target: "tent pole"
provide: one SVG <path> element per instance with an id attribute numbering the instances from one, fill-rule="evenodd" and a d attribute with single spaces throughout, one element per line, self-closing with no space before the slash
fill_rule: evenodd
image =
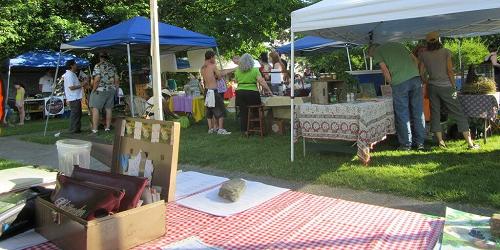
<path id="1" fill-rule="evenodd" d="M 363 49 L 363 55 L 365 67 L 365 70 L 368 70 L 368 68 L 366 56 L 366 51 L 367 50 Z"/>
<path id="2" fill-rule="evenodd" d="M 160 59 L 159 38 L 158 15 L 158 11 L 157 0 L 150 0 L 151 26 L 151 47 L 152 69 L 151 73 L 153 82 L 154 112 L 154 116 L 156 120 L 164 120 L 163 113 L 162 103 L 161 86 L 161 78 Z"/>
<path id="3" fill-rule="evenodd" d="M 216 53 L 218 58 L 219 64 L 220 68 L 221 66 L 220 70 L 223 70 L 223 67 L 222 62 L 220 58 L 220 55 L 218 47 L 214 47 L 216 48 Z"/>
<path id="4" fill-rule="evenodd" d="M 52 97 L 53 97 L 57 81 L 57 77 L 59 72 L 60 60 L 61 60 L 62 50 L 60 49 L 57 62 L 56 65 L 56 70 L 54 76 L 52 92 L 49 98 L 49 102 L 52 102 Z M 44 138 L 46 135 L 50 114 L 47 114 L 46 117 L 44 132 Z M 45 110 L 47 109 L 45 102 L 44 105 L 44 109 L 43 113 L 45 114 Z"/>
<path id="5" fill-rule="evenodd" d="M 459 43 L 458 49 L 459 55 L 459 62 L 460 76 L 461 84 L 463 84 L 463 79 L 464 71 L 462 63 L 462 55 L 461 51 L 462 41 L 459 37 L 458 43 Z"/>
<path id="6" fill-rule="evenodd" d="M 9 95 L 10 82 L 11 74 L 11 63 L 9 58 L 8 74 L 7 79 L 7 84 L 5 101 L 4 110 L 5 111 L 7 110 L 7 107 Z M 3 119 L 5 123 L 6 122 L 8 121 L 4 120 L 7 118 L 7 113 L 9 112 L 5 112 Z"/>
<path id="7" fill-rule="evenodd" d="M 290 125 L 291 135 L 290 140 L 291 150 L 290 154 L 291 160 L 291 162 L 294 162 L 294 93 L 295 71 L 295 46 L 293 26 L 291 29 L 291 64 L 290 68 L 291 72 L 291 80 L 290 84 L 291 88 L 290 96 L 291 108 L 291 121 Z"/>
<path id="8" fill-rule="evenodd" d="M 130 43 L 127 43 L 127 49 L 128 67 L 129 86 L 130 92 L 130 108 L 132 116 L 133 117 L 135 117 L 134 106 L 133 88 L 132 75 L 131 62 Z"/>
<path id="9" fill-rule="evenodd" d="M 346 50 L 348 59 L 349 66 L 349 70 L 352 71 L 351 59 L 350 57 L 349 48 L 350 47 L 346 46 Z"/>

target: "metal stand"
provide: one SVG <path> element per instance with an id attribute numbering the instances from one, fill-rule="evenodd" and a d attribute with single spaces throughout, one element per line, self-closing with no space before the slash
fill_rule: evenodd
<path id="1" fill-rule="evenodd" d="M 59 65 L 61 58 L 62 51 L 60 49 L 59 54 L 56 69 L 53 82 L 52 91 L 51 95 L 49 97 L 49 101 L 50 101 L 49 105 L 49 109 L 53 104 L 52 97 L 53 97 L 57 81 L 57 77 L 59 72 Z M 48 115 L 47 113 L 46 119 L 44 131 L 44 138 L 46 135 L 48 125 L 48 121 L 50 116 L 50 112 Z M 47 108 L 44 102 L 44 113 Z M 64 108 L 64 103 L 63 106 Z"/>

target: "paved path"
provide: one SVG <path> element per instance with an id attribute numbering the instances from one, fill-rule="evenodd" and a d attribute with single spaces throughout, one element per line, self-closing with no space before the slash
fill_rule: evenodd
<path id="1" fill-rule="evenodd" d="M 406 210 L 433 215 L 444 216 L 446 206 L 461 210 L 483 215 L 488 216 L 495 212 L 495 209 L 475 206 L 464 204 L 452 204 L 440 202 L 427 202 L 411 198 L 403 197 L 389 194 L 355 190 L 346 188 L 342 188 L 288 181 L 269 177 L 223 171 L 211 168 L 201 168 L 196 166 L 182 165 L 179 168 L 185 171 L 191 170 L 220 176 L 244 178 L 250 180 L 259 181 L 268 184 L 319 195 L 364 203 L 369 204 Z M 58 164 L 57 150 L 55 145 L 45 145 L 21 141 L 14 137 L 0 137 L 0 158 L 15 160 L 28 164 L 42 165 L 57 168 Z M 105 170 L 110 171 L 108 167 L 93 158 L 91 162 L 91 169 Z"/>
<path id="2" fill-rule="evenodd" d="M 0 137 L 0 158 L 14 160 L 31 165 L 46 166 L 52 168 L 58 168 L 58 160 L 57 149 L 55 145 L 45 145 L 41 144 L 22 141 L 15 137 Z M 103 164 L 91 157 L 91 162 L 90 164 L 92 169 L 103 170 L 109 169 Z"/>

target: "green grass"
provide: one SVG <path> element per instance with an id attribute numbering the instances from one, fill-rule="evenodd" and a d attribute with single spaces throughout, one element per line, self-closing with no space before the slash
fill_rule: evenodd
<path id="1" fill-rule="evenodd" d="M 12 168 L 20 167 L 26 165 L 15 161 L 3 159 L 0 159 L 0 170 L 2 170 Z"/>
<path id="2" fill-rule="evenodd" d="M 238 132 L 226 137 L 206 135 L 206 126 L 197 125 L 181 131 L 180 162 L 201 166 L 208 166 L 234 172 L 244 172 L 264 176 L 270 176 L 282 179 L 335 186 L 342 186 L 357 189 L 392 193 L 427 200 L 436 200 L 448 202 L 459 202 L 490 206 L 500 208 L 500 136 L 496 135 L 490 138 L 486 145 L 481 144 L 481 150 L 470 152 L 462 141 L 448 142 L 449 149 L 445 150 L 434 148 L 427 152 L 402 152 L 393 150 L 396 141 L 390 139 L 375 146 L 370 165 L 366 167 L 362 165 L 355 155 L 355 148 L 348 148 L 352 143 L 340 142 L 308 145 L 308 152 L 305 159 L 302 155 L 302 143 L 296 143 L 296 159 L 294 163 L 290 163 L 290 153 L 289 136 L 273 136 L 262 138 L 257 137 L 245 138 Z M 238 131 L 236 124 L 228 120 L 229 130 Z M 349 153 L 333 153 L 332 148 Z"/>
<path id="3" fill-rule="evenodd" d="M 43 133 L 45 126 L 45 119 L 42 120 L 28 121 L 27 120 L 23 126 L 18 126 L 18 125 L 6 127 L 0 127 L 0 137 L 10 136 L 17 135 L 23 135 L 41 132 Z M 57 118 L 55 119 L 49 119 L 47 130 L 51 132 L 58 131 L 66 131 L 69 126 L 69 119 L 63 119 Z M 82 116 L 82 128 L 86 128 L 89 127 L 90 121 L 86 116 Z M 51 133 L 52 135 L 55 133 Z"/>
<path id="4" fill-rule="evenodd" d="M 428 152 L 402 152 L 394 150 L 396 142 L 393 137 L 375 146 L 369 167 L 365 167 L 356 157 L 356 149 L 351 142 L 339 142 L 309 143 L 307 157 L 302 157 L 302 143 L 296 143 L 296 159 L 294 163 L 290 163 L 290 153 L 289 136 L 270 136 L 262 138 L 256 136 L 248 138 L 241 136 L 235 119 L 227 119 L 226 124 L 229 130 L 235 132 L 229 136 L 207 135 L 206 125 L 200 124 L 181 131 L 180 163 L 209 167 L 235 172 L 244 172 L 264 176 L 270 176 L 281 179 L 334 186 L 340 186 L 363 190 L 392 193 L 426 200 L 477 204 L 500 208 L 500 135 L 492 136 L 485 146 L 480 140 L 481 149 L 477 151 L 468 151 L 463 141 L 449 141 L 447 151 L 433 147 Z M 51 144 L 60 138 L 36 136 L 31 135 L 21 139 L 42 143 Z M 99 137 L 103 142 L 111 142 L 113 135 L 101 133 Z M 80 139 L 96 140 L 87 134 L 81 134 Z"/>

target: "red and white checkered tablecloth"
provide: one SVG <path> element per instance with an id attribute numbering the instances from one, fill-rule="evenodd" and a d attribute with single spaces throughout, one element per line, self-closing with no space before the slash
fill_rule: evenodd
<path id="1" fill-rule="evenodd" d="M 225 217 L 219 217 L 206 214 L 171 203 L 167 207 L 167 232 L 164 237 L 137 247 L 138 250 L 158 249 L 163 246 L 182 240 L 191 236 L 196 236 L 202 239 L 205 243 L 226 249 L 243 249 L 247 250 L 262 249 L 432 249 L 440 236 L 444 223 L 442 219 L 429 217 L 421 214 L 336 199 L 297 192 L 289 191 L 255 208 L 233 216 Z M 46 243 L 32 248 L 32 250 L 49 250 L 58 249 L 51 243 Z"/>

